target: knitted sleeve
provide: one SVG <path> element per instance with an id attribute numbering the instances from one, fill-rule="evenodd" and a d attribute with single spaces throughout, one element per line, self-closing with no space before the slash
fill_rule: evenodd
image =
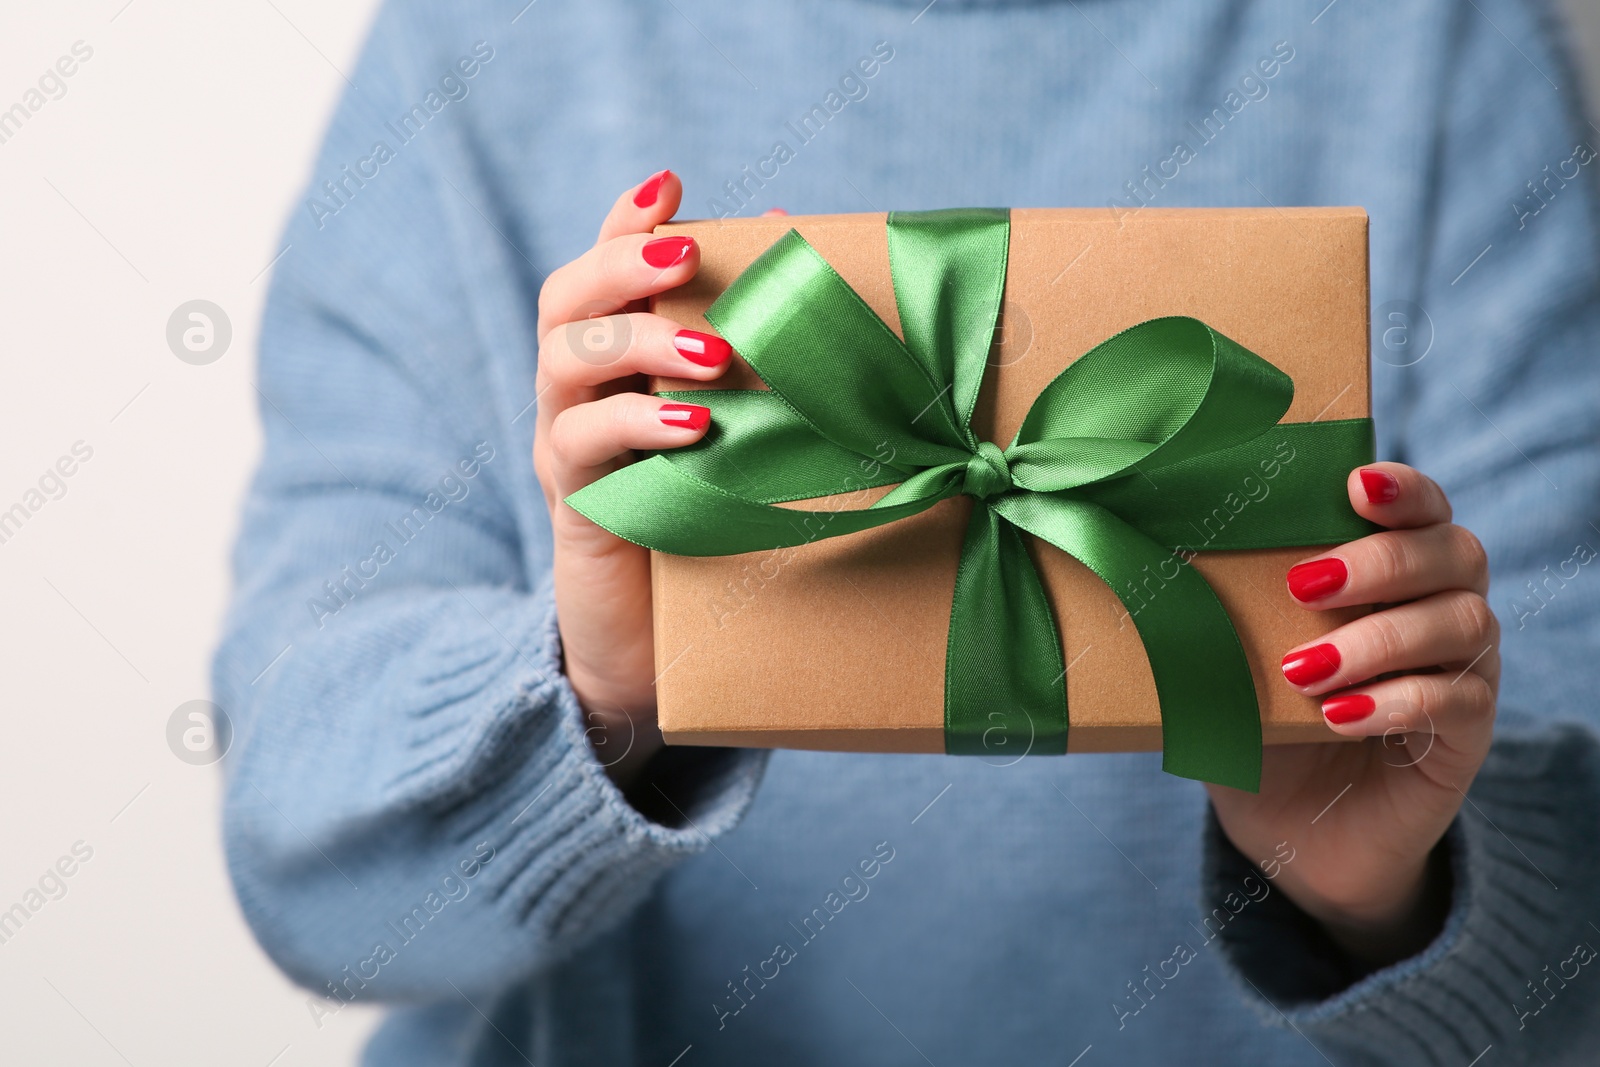
<path id="1" fill-rule="evenodd" d="M 430 999 L 497 989 L 549 966 L 620 920 L 666 870 L 735 825 L 755 789 L 765 757 L 738 751 L 667 750 L 633 804 L 606 777 L 562 669 L 550 582 L 549 524 L 530 464 L 534 347 L 531 317 L 539 282 L 532 236 L 514 233 L 485 174 L 459 89 L 490 96 L 496 49 L 460 25 L 435 59 L 414 62 L 383 15 L 334 121 L 305 201 L 287 232 L 264 319 L 258 386 L 266 441 L 234 554 L 237 589 L 214 665 L 214 693 L 235 727 L 227 768 L 224 836 L 229 867 L 244 914 L 264 948 L 294 979 L 338 1000 Z"/>

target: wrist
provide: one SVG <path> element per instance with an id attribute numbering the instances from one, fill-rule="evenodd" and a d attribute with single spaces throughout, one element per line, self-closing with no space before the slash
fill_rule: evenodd
<path id="1" fill-rule="evenodd" d="M 665 744 L 656 723 L 653 709 L 647 714 L 631 714 L 617 705 L 591 703 L 580 695 L 579 702 L 583 720 L 585 742 L 593 756 L 618 788 L 626 792 L 637 780 L 642 770 Z"/>
<path id="2" fill-rule="evenodd" d="M 639 771 L 664 745 L 657 723 L 653 686 L 640 691 L 637 687 L 616 685 L 607 674 L 587 670 L 584 665 L 564 655 L 561 667 L 580 705 L 586 742 L 595 758 L 619 787 L 626 790 L 637 777 Z"/>
<path id="3" fill-rule="evenodd" d="M 1388 966 L 1419 953 L 1438 936 L 1448 915 L 1453 888 L 1447 843 L 1442 842 L 1416 863 L 1395 870 L 1393 876 L 1369 893 L 1330 898 L 1304 887 L 1289 894 L 1299 908 L 1315 920 L 1341 950 L 1370 970 Z"/>

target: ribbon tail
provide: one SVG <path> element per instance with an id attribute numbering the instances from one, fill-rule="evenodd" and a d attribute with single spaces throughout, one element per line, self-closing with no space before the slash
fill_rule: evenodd
<path id="1" fill-rule="evenodd" d="M 768 505 L 739 496 L 701 480 L 673 465 L 665 456 L 658 455 L 627 466 L 567 496 L 563 503 L 618 537 L 657 551 L 682 556 L 721 556 L 802 545 L 883 525 L 924 511 L 940 500 L 935 483 L 926 495 L 854 509 L 812 511 Z"/>
<path id="2" fill-rule="evenodd" d="M 1019 530 L 983 503 L 975 501 L 961 552 L 952 607 L 946 659 L 945 697 L 946 749 L 948 754 L 992 756 L 1010 760 L 1029 754 L 1063 754 L 1066 749 L 1068 717 L 1061 644 L 1045 592 Z"/>
<path id="3" fill-rule="evenodd" d="M 1068 496 L 1016 493 L 996 499 L 992 505 L 1012 523 L 1065 551 L 1094 571 L 1123 601 L 1145 646 L 1158 694 L 1163 727 L 1163 769 L 1172 774 L 1254 792 L 1259 791 L 1262 751 L 1260 714 L 1249 666 L 1231 621 L 1211 588 L 1193 567 L 1184 564 L 1154 541 L 1098 505 Z"/>

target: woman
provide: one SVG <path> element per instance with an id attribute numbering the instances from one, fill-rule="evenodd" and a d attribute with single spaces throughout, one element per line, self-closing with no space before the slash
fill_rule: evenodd
<path id="1" fill-rule="evenodd" d="M 236 555 L 240 589 L 215 672 L 222 703 L 241 721 L 225 812 L 229 860 L 244 910 L 269 954 L 308 988 L 316 1026 L 351 999 L 399 1004 L 368 1049 L 371 1064 L 867 1062 L 1580 1063 L 1595 1029 L 1583 972 L 1600 940 L 1595 865 L 1594 551 L 1600 270 L 1587 129 L 1569 109 L 1575 91 L 1537 8 L 1518 0 L 1407 3 L 1383 12 L 1165 0 L 1040 3 L 540 4 L 390 3 L 381 13 L 278 265 L 261 344 L 266 451 Z M 1381 610 L 1285 654 L 1283 683 L 1322 698 L 1330 729 L 1368 743 L 1270 749 L 1258 797 L 1165 777 L 1151 754 L 1026 760 L 1007 768 L 953 758 L 663 749 L 654 735 L 646 557 L 558 503 L 643 448 L 676 448 L 705 432 L 704 414 L 643 395 L 641 373 L 715 379 L 729 359 L 724 346 L 643 311 L 644 298 L 694 276 L 697 248 L 649 236 L 668 217 L 751 214 L 781 203 L 797 213 L 973 204 L 1141 206 L 1361 204 L 1372 214 L 1379 463 L 1349 475 L 1350 505 L 1386 531 L 1310 558 L 1285 577 L 1307 610 L 1371 603 Z M 577 338 L 609 328 L 603 359 Z"/>

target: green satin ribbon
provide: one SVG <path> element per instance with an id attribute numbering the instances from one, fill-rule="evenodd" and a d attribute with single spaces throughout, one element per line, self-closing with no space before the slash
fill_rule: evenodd
<path id="1" fill-rule="evenodd" d="M 1346 503 L 1345 475 L 1375 455 L 1370 419 L 1278 425 L 1294 394 L 1290 377 L 1197 319 L 1177 317 L 1147 320 L 1106 340 L 1068 366 L 1040 393 L 1008 448 L 977 439 L 969 425 L 983 379 L 1005 282 L 1010 216 L 1005 210 L 967 209 L 889 215 L 888 244 L 903 343 L 794 229 L 775 243 L 717 299 L 705 316 L 767 384 L 768 390 L 704 390 L 668 395 L 711 407 L 712 428 L 700 443 L 632 463 L 566 498 L 568 505 L 618 536 L 667 554 L 717 556 L 801 545 L 894 522 L 958 494 L 973 498 L 951 606 L 945 677 L 946 750 L 955 754 L 1062 753 L 1067 741 L 1066 665 L 1054 617 L 1021 532 L 1046 541 L 1088 566 L 1121 598 L 1146 648 L 1160 702 L 1166 772 L 1254 791 L 1260 786 L 1261 729 L 1253 681 L 1236 632 L 1210 586 L 1177 552 L 1336 543 L 1371 532 Z M 887 485 L 896 486 L 870 507 L 812 512 L 775 505 Z M 1251 497 L 1251 477 L 1271 492 Z"/>

